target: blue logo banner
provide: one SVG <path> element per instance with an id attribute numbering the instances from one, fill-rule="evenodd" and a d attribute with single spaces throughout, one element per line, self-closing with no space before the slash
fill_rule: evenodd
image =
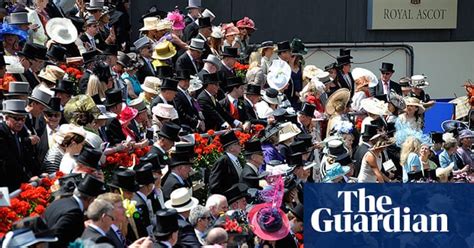
<path id="1" fill-rule="evenodd" d="M 344 247 L 421 248 L 474 247 L 474 185 L 466 184 L 308 184 L 304 188 L 304 239 L 305 247 L 331 248 L 338 247 Z"/>

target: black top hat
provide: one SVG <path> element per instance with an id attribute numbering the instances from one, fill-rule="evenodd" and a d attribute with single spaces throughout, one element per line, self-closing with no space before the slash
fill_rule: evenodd
<path id="1" fill-rule="evenodd" d="M 47 108 L 49 108 L 49 102 L 52 96 L 49 93 L 44 91 L 41 87 L 37 87 L 35 88 L 34 88 L 31 94 L 31 96 L 27 97 L 31 100 L 33 100 L 41 104 Z"/>
<path id="2" fill-rule="evenodd" d="M 173 154 L 185 154 L 189 156 L 190 157 L 194 157 L 195 155 L 195 150 L 194 152 L 195 145 L 192 143 L 180 143 L 182 144 L 177 144 L 175 145 L 175 149 L 173 152 Z"/>
<path id="3" fill-rule="evenodd" d="M 272 114 L 276 122 L 277 123 L 281 123 L 286 122 L 286 120 L 285 116 L 287 113 L 286 109 L 282 108 L 278 108 L 272 112 Z"/>
<path id="4" fill-rule="evenodd" d="M 203 85 L 214 84 L 219 84 L 221 81 L 218 73 L 211 73 L 207 74 L 204 74 L 203 77 Z"/>
<path id="5" fill-rule="evenodd" d="M 79 191 L 89 196 L 95 197 L 105 192 L 105 186 L 104 182 L 93 176 L 89 174 L 88 173 L 82 181 L 81 181 L 77 187 L 78 191 Z"/>
<path id="6" fill-rule="evenodd" d="M 313 144 L 312 139 L 313 139 L 312 135 L 304 133 L 300 133 L 295 137 L 295 141 L 303 141 L 304 147 L 305 145 L 306 150 L 311 151 L 312 149 Z"/>
<path id="7" fill-rule="evenodd" d="M 286 122 L 290 122 L 296 124 L 298 124 L 297 115 L 292 113 L 286 113 L 284 116 L 285 123 Z"/>
<path id="8" fill-rule="evenodd" d="M 91 10 L 100 10 L 104 9 L 104 1 L 102 0 L 92 0 L 88 3 L 86 3 L 86 10 L 90 11 Z"/>
<path id="9" fill-rule="evenodd" d="M 245 94 L 250 95 L 260 95 L 261 97 L 261 86 L 259 85 L 249 84 L 248 83 L 245 91 Z"/>
<path id="10" fill-rule="evenodd" d="M 234 132 L 235 131 L 228 131 L 221 135 L 221 143 L 224 148 L 235 143 L 238 143 L 239 141 Z"/>
<path id="11" fill-rule="evenodd" d="M 377 125 L 367 124 L 364 127 L 364 132 L 362 133 L 362 137 L 369 138 L 373 137 L 373 136 L 377 135 L 378 131 L 378 127 Z"/>
<path id="12" fill-rule="evenodd" d="M 96 94 L 92 96 L 91 97 L 96 105 L 103 105 L 103 102 L 99 94 Z"/>
<path id="13" fill-rule="evenodd" d="M 383 62 L 381 67 L 380 70 L 382 72 L 392 72 L 392 73 L 394 72 L 393 67 L 394 65 L 391 63 L 387 63 Z"/>
<path id="14" fill-rule="evenodd" d="M 199 28 L 203 28 L 212 27 L 212 26 L 211 22 L 210 17 L 201 17 L 203 18 L 199 18 L 198 21 Z"/>
<path id="15" fill-rule="evenodd" d="M 110 107 L 115 105 L 120 104 L 123 102 L 122 95 L 122 91 L 119 89 L 110 89 L 105 92 L 106 96 L 106 100 L 104 103 L 104 104 L 106 107 Z"/>
<path id="16" fill-rule="evenodd" d="M 59 81 L 58 82 L 55 87 L 50 90 L 57 92 L 61 92 L 71 95 L 75 94 L 74 93 L 74 82 L 67 79 L 63 79 Z"/>
<path id="17" fill-rule="evenodd" d="M 94 61 L 95 60 L 95 56 L 100 55 L 100 52 L 98 50 L 94 49 L 93 50 L 87 51 L 83 53 L 82 52 L 82 56 L 84 64 L 87 64 Z"/>
<path id="18" fill-rule="evenodd" d="M 126 54 L 125 53 L 121 53 L 117 58 L 117 63 L 123 66 L 124 67 L 128 68 L 129 67 L 132 65 L 132 61 L 130 57 Z"/>
<path id="19" fill-rule="evenodd" d="M 247 141 L 244 145 L 244 155 L 248 155 L 258 153 L 262 153 L 263 151 L 262 152 L 261 142 L 258 140 L 254 139 L 254 140 Z"/>
<path id="20" fill-rule="evenodd" d="M 230 77 L 226 79 L 226 82 L 227 90 L 230 91 L 235 87 L 237 87 L 245 84 L 242 79 L 241 77 L 236 76 L 234 77 Z"/>
<path id="21" fill-rule="evenodd" d="M 158 133 L 159 136 L 166 138 L 173 141 L 180 141 L 180 139 L 178 135 L 181 128 L 180 126 L 171 122 L 166 122 L 161 128 Z"/>
<path id="22" fill-rule="evenodd" d="M 376 95 L 373 97 L 381 101 L 386 102 L 388 101 L 387 96 L 388 95 L 385 94 L 381 95 Z"/>
<path id="23" fill-rule="evenodd" d="M 289 41 L 284 41 L 277 43 L 277 52 L 291 51 L 289 50 L 291 50 L 291 46 Z"/>
<path id="24" fill-rule="evenodd" d="M 223 193 L 226 198 L 229 205 L 242 198 L 244 198 L 248 196 L 247 190 L 248 192 L 248 187 L 246 184 L 240 183 L 236 183 L 238 184 L 235 184 L 229 189 Z"/>
<path id="25" fill-rule="evenodd" d="M 172 168 L 181 165 L 187 165 L 192 166 L 194 162 L 194 158 L 188 154 L 180 153 L 172 153 L 170 154 L 170 158 L 169 167 Z"/>
<path id="26" fill-rule="evenodd" d="M 223 51 L 221 55 L 223 56 L 221 57 L 228 57 L 237 58 L 239 57 L 238 53 L 238 49 L 233 47 L 225 46 L 227 47 L 224 47 Z"/>
<path id="27" fill-rule="evenodd" d="M 286 159 L 289 167 L 295 167 L 304 166 L 304 162 L 302 157 L 302 153 L 300 152 L 296 152 L 298 153 L 290 154 Z"/>
<path id="28" fill-rule="evenodd" d="M 273 48 L 274 46 L 274 42 L 272 41 L 265 41 L 260 44 L 260 48 Z"/>
<path id="29" fill-rule="evenodd" d="M 378 127 L 378 129 L 382 129 L 386 127 L 386 123 L 384 119 L 382 118 L 378 118 L 376 119 L 371 121 L 370 124 L 374 125 Z"/>
<path id="30" fill-rule="evenodd" d="M 111 44 L 106 44 L 104 50 L 103 48 L 102 54 L 107 55 L 112 55 L 117 56 L 118 54 L 118 46 L 115 44 L 109 45 Z"/>
<path id="31" fill-rule="evenodd" d="M 306 103 L 305 102 L 302 108 L 300 112 L 299 110 L 299 113 L 307 116 L 314 117 L 314 113 L 316 109 L 316 106 L 312 104 Z"/>
<path id="32" fill-rule="evenodd" d="M 140 158 L 140 162 L 138 167 L 141 167 L 147 165 L 147 164 L 151 164 L 152 168 L 151 167 L 152 171 L 160 171 L 165 168 L 165 165 L 161 165 L 160 162 L 158 155 L 155 153 L 148 153 L 146 154 Z"/>
<path id="33" fill-rule="evenodd" d="M 443 133 L 439 132 L 432 132 L 430 135 L 433 142 L 434 143 L 442 143 L 444 142 L 442 137 L 443 135 Z"/>
<path id="34" fill-rule="evenodd" d="M 59 112 L 61 111 L 61 107 L 60 103 L 61 99 L 58 97 L 52 97 L 50 100 L 49 105 L 49 109 L 45 110 L 45 112 Z"/>
<path id="35" fill-rule="evenodd" d="M 337 57 L 337 66 L 341 67 L 341 66 L 352 63 L 351 61 L 351 57 L 346 55 L 345 56 L 341 56 Z"/>
<path id="36" fill-rule="evenodd" d="M 60 186 L 59 190 L 55 192 L 55 195 L 63 196 L 72 195 L 74 190 L 79 184 L 83 179 L 82 174 L 78 173 L 72 173 L 67 175 L 66 175 L 58 179 L 59 185 Z"/>
<path id="37" fill-rule="evenodd" d="M 162 81 L 161 90 L 168 90 L 177 91 L 178 89 L 177 90 L 178 81 L 173 79 L 167 78 L 166 78 Z"/>
<path id="38" fill-rule="evenodd" d="M 156 68 L 156 73 L 157 77 L 161 79 L 166 78 L 172 78 L 173 76 L 173 71 L 172 67 L 168 66 L 161 66 Z"/>
<path id="39" fill-rule="evenodd" d="M 290 209 L 290 210 L 296 218 L 300 220 L 301 221 L 303 221 L 304 211 L 304 209 L 303 204 L 298 203 L 296 206 L 296 207 Z"/>
<path id="40" fill-rule="evenodd" d="M 336 69 L 337 67 L 337 63 L 331 63 L 327 65 L 324 67 L 325 72 L 326 71 L 328 71 L 332 69 Z"/>
<path id="41" fill-rule="evenodd" d="M 25 96 L 29 95 L 29 83 L 27 82 L 10 82 L 9 87 L 9 91 L 3 95 L 7 96 L 16 96 L 25 95 Z"/>
<path id="42" fill-rule="evenodd" d="M 191 78 L 191 72 L 190 70 L 182 69 L 184 70 L 180 70 L 176 71 L 176 74 L 175 79 L 178 80 L 190 80 Z"/>
<path id="43" fill-rule="evenodd" d="M 295 176 L 296 175 L 291 174 L 291 175 L 285 177 L 284 184 L 284 189 L 285 193 L 287 193 L 292 190 L 296 188 L 298 185 L 297 180 Z"/>
<path id="44" fill-rule="evenodd" d="M 37 44 L 31 43 L 26 43 L 23 48 L 22 51 L 17 52 L 17 54 L 25 57 L 31 59 L 47 60 L 46 56 L 47 50 L 47 49 L 45 46 Z"/>
<path id="45" fill-rule="evenodd" d="M 117 188 L 121 188 L 126 190 L 130 192 L 135 192 L 139 190 L 139 186 L 135 179 L 136 173 L 135 171 L 129 170 L 124 170 L 120 171 L 115 171 L 112 177 L 112 181 L 108 185 Z"/>
<path id="46" fill-rule="evenodd" d="M 168 209 L 167 208 L 156 211 L 156 223 L 154 235 L 160 237 L 169 235 L 179 230 L 178 221 L 178 212 L 174 209 Z"/>
<path id="47" fill-rule="evenodd" d="M 290 149 L 291 154 L 295 155 L 298 154 L 304 154 L 310 152 L 307 150 L 307 146 L 305 142 L 301 140 L 297 141 L 295 141 L 291 143 L 289 147 Z"/>
<path id="48" fill-rule="evenodd" d="M 351 60 L 352 59 L 354 58 L 351 55 L 351 51 L 350 49 L 342 48 L 339 51 L 339 56 L 349 56 Z"/>
<path id="49" fill-rule="evenodd" d="M 341 160 L 349 156 L 347 149 L 344 146 L 344 142 L 343 142 L 340 140 L 332 140 L 334 141 L 329 141 L 327 146 L 328 148 L 328 155 L 332 156 L 336 158 L 336 161 Z"/>
<path id="50" fill-rule="evenodd" d="M 66 57 L 67 49 L 62 46 L 58 44 L 53 44 L 47 52 L 46 56 L 50 59 L 55 60 L 60 62 L 64 62 L 66 61 Z"/>
<path id="51" fill-rule="evenodd" d="M 76 159 L 78 163 L 91 167 L 95 169 L 99 169 L 100 168 L 99 164 L 100 158 L 101 160 L 102 153 L 100 150 L 87 147 L 84 147 Z"/>
<path id="52" fill-rule="evenodd" d="M 152 164 L 149 163 L 135 170 L 136 173 L 135 177 L 138 184 L 144 186 L 150 184 L 154 184 L 156 179 L 154 178 L 152 170 Z"/>

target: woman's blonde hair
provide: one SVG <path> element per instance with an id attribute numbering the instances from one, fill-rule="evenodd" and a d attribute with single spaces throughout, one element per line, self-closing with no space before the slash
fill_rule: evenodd
<path id="1" fill-rule="evenodd" d="M 96 75 L 92 74 L 90 77 L 87 85 L 86 94 L 90 96 L 95 96 L 93 95 L 99 94 L 100 98 L 105 98 L 105 91 L 107 90 L 106 85 L 105 83 L 102 83 Z"/>
<path id="2" fill-rule="evenodd" d="M 260 67 L 261 55 L 257 52 L 253 52 L 250 54 L 249 61 L 249 70 L 255 67 Z"/>
<path id="3" fill-rule="evenodd" d="M 402 145 L 401 151 L 400 154 L 400 165 L 403 166 L 407 162 L 408 156 L 410 153 L 414 153 L 418 154 L 421 146 L 421 143 L 417 138 L 413 137 L 408 137 Z"/>

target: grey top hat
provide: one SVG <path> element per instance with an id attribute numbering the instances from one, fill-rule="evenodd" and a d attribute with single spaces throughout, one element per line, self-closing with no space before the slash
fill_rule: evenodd
<path id="1" fill-rule="evenodd" d="M 4 113 L 18 115 L 27 115 L 28 113 L 25 109 L 26 105 L 26 101 L 25 100 L 11 99 L 9 100 L 4 100 L 3 103 L 3 108 L 2 112 Z"/>
<path id="2" fill-rule="evenodd" d="M 194 50 L 201 51 L 201 53 L 204 49 L 204 44 L 205 44 L 204 40 L 199 39 L 197 38 L 193 38 L 190 43 L 189 48 Z"/>
<path id="3" fill-rule="evenodd" d="M 201 0 L 188 0 L 188 7 L 187 5 L 186 9 L 201 8 Z"/>
<path id="4" fill-rule="evenodd" d="M 217 70 L 219 70 L 221 66 L 221 62 L 220 62 L 219 58 L 212 54 L 209 54 L 207 58 L 202 61 L 206 62 L 211 63 L 215 65 L 217 68 Z"/>
<path id="5" fill-rule="evenodd" d="M 13 12 L 15 13 L 11 13 L 9 20 L 9 24 L 12 25 L 19 25 L 26 24 L 30 24 L 32 23 L 28 21 L 28 13 L 26 12 Z"/>
<path id="6" fill-rule="evenodd" d="M 6 96 L 16 96 L 25 95 L 29 95 L 29 83 L 27 82 L 10 82 L 9 86 L 9 90 L 8 93 L 3 94 Z"/>
<path id="7" fill-rule="evenodd" d="M 140 38 L 134 42 L 134 45 L 136 49 L 136 51 L 138 51 L 143 47 L 146 45 L 151 43 L 151 41 L 148 37 L 144 36 Z"/>
<path id="8" fill-rule="evenodd" d="M 45 91 L 40 87 L 35 87 L 32 92 L 31 96 L 27 98 L 36 101 L 43 105 L 47 108 L 49 108 L 48 102 L 49 103 L 52 96 L 52 95 Z"/>
<path id="9" fill-rule="evenodd" d="M 104 7 L 104 1 L 102 0 L 90 0 L 90 3 L 86 4 L 86 10 L 102 10 Z"/>

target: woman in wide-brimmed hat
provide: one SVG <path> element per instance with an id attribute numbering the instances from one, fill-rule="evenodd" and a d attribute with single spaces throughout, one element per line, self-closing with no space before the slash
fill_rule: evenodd
<path id="1" fill-rule="evenodd" d="M 405 98 L 405 100 L 406 105 L 405 112 L 399 116 L 398 120 L 403 123 L 408 123 L 411 128 L 416 130 L 420 130 L 422 129 L 424 125 L 423 114 L 425 110 L 424 106 L 421 104 L 420 100 L 414 97 L 409 97 Z"/>
<path id="2" fill-rule="evenodd" d="M 330 117 L 327 126 L 326 137 L 330 136 L 330 132 L 336 123 L 343 120 L 347 120 L 347 116 L 345 116 L 346 110 L 349 102 L 350 96 L 350 91 L 345 88 L 341 88 L 332 94 L 328 99 L 326 106 L 326 112 Z"/>
<path id="3" fill-rule="evenodd" d="M 390 182 L 391 180 L 381 172 L 382 164 L 382 155 L 384 150 L 389 146 L 393 145 L 395 142 L 395 140 L 385 135 L 381 135 L 377 140 L 374 145 L 364 156 L 362 160 L 361 165 L 360 171 L 358 177 L 358 182 L 363 183 L 374 183 L 378 182 L 379 183 Z"/>

